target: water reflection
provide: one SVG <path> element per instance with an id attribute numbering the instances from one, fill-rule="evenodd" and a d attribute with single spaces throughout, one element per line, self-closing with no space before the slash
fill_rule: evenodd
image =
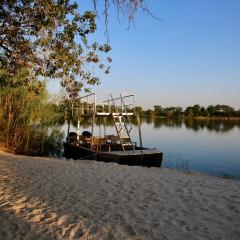
<path id="1" fill-rule="evenodd" d="M 154 128 L 168 127 L 173 128 L 173 127 L 178 128 L 182 128 L 184 125 L 187 129 L 191 129 L 195 131 L 206 129 L 210 131 L 221 132 L 226 132 L 231 130 L 235 127 L 238 127 L 240 130 L 240 120 L 229 120 L 209 119 L 164 119 L 156 118 L 153 120 L 154 126 Z"/>
<path id="2" fill-rule="evenodd" d="M 230 131 L 236 127 L 240 129 L 240 119 L 232 119 L 228 120 L 220 119 L 183 119 L 179 118 L 173 119 L 160 118 L 142 117 L 140 120 L 141 124 L 153 124 L 153 128 L 159 128 L 163 127 L 174 128 L 180 128 L 184 127 L 195 131 L 201 131 L 205 129 L 209 131 L 220 132 L 226 132 Z M 102 125 L 109 126 L 113 126 L 113 122 L 112 118 L 108 117 L 103 118 L 95 117 L 95 125 L 98 126 Z M 84 128 L 89 128 L 91 125 L 91 118 L 85 118 L 80 118 L 80 125 Z M 71 124 L 75 127 L 77 127 L 77 119 L 73 119 Z M 136 126 L 137 122 L 136 118 L 132 118 L 132 124 Z"/>
<path id="3" fill-rule="evenodd" d="M 197 131 L 204 129 L 206 129 L 210 131 L 221 132 L 227 132 L 231 130 L 236 126 L 236 127 L 240 128 L 240 121 L 238 120 L 217 120 L 207 119 L 205 120 L 185 120 L 185 126 L 190 129 Z"/>

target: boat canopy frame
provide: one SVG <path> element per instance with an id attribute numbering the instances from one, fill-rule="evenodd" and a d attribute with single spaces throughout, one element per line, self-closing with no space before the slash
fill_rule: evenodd
<path id="1" fill-rule="evenodd" d="M 120 122 L 123 121 L 120 119 L 123 119 L 124 125 L 127 131 L 129 138 L 130 138 L 129 132 L 132 130 L 130 116 L 135 116 L 137 119 L 138 130 L 139 136 L 139 143 L 142 148 L 142 139 L 140 123 L 140 118 L 139 114 L 135 110 L 135 94 L 122 94 L 118 97 L 114 97 L 111 93 L 107 94 L 107 98 L 101 101 L 97 98 L 97 93 L 91 93 L 84 96 L 78 98 L 71 102 L 71 117 L 77 116 L 78 120 L 77 125 L 77 137 L 79 140 L 80 132 L 80 117 L 91 117 L 91 131 L 92 137 L 94 132 L 94 121 L 96 116 L 103 117 L 111 116 L 114 118 L 119 118 Z M 120 143 L 121 141 L 120 136 L 114 119 L 115 127 L 119 137 Z M 68 122 L 68 134 L 69 136 L 70 123 L 70 119 Z M 130 131 L 126 127 L 127 124 L 130 124 Z M 93 137 L 91 143 L 91 149 L 93 145 Z M 134 146 L 132 150 L 135 150 Z M 125 151 L 124 148 L 123 146 L 123 151 Z M 124 119 L 126 117 L 126 122 Z M 104 129 L 106 128 L 104 124 Z M 105 136 L 105 130 L 104 131 Z M 101 124 L 100 127 L 101 129 Z"/>
<path id="2" fill-rule="evenodd" d="M 108 94 L 106 99 L 100 101 L 97 97 L 96 93 L 91 93 L 89 94 L 78 98 L 73 102 L 72 103 L 72 117 L 73 115 L 82 116 L 91 116 L 94 114 L 98 116 L 102 116 L 106 115 L 107 116 L 113 114 L 134 115 L 135 113 L 135 95 L 133 94 L 129 94 L 125 95 L 121 94 L 119 95 L 121 96 L 113 98 L 112 94 Z"/>

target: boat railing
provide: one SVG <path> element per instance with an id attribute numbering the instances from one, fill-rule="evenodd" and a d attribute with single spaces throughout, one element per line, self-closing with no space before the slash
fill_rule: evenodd
<path id="1" fill-rule="evenodd" d="M 120 93 L 120 97 L 113 97 L 112 94 L 108 94 L 107 99 L 100 101 L 97 98 L 96 93 L 91 93 L 87 95 L 76 99 L 72 105 L 72 115 L 82 116 L 91 115 L 105 115 L 116 114 L 133 115 L 135 112 L 135 96 L 132 94 L 125 95 L 121 94 Z"/>

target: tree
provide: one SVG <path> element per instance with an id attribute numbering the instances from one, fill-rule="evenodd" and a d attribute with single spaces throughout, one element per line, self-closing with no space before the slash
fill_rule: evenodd
<path id="1" fill-rule="evenodd" d="M 211 116 L 213 116 L 215 113 L 215 107 L 213 105 L 209 105 L 206 110 L 207 110 L 207 113 Z"/>
<path id="2" fill-rule="evenodd" d="M 145 111 L 147 117 L 152 118 L 154 117 L 154 111 L 150 109 L 149 109 Z"/>
<path id="3" fill-rule="evenodd" d="M 154 108 L 154 114 L 157 116 L 165 116 L 166 115 L 164 109 L 161 105 L 155 105 Z"/>
<path id="4" fill-rule="evenodd" d="M 215 115 L 220 116 L 234 116 L 235 112 L 234 108 L 231 107 L 227 105 L 221 105 L 219 104 L 215 106 Z"/>
<path id="5" fill-rule="evenodd" d="M 136 106 L 135 108 L 135 112 L 139 114 L 140 116 L 142 114 L 143 110 L 141 106 Z"/>
<path id="6" fill-rule="evenodd" d="M 190 106 L 186 108 L 185 111 L 185 115 L 188 117 L 192 117 L 193 115 L 193 110 L 191 106 Z"/>
<path id="7" fill-rule="evenodd" d="M 77 4 L 75 3 L 71 4 L 69 0 L 31 0 L 27 1 L 23 0 L 2 0 L 0 7 L 0 52 L 1 82 L 6 78 L 3 73 L 12 76 L 22 69 L 29 69 L 32 75 L 62 79 L 61 83 L 68 91 L 72 97 L 76 96 L 78 91 L 87 84 L 94 84 L 99 83 L 98 77 L 92 76 L 91 72 L 87 70 L 86 64 L 94 64 L 108 73 L 110 69 L 101 63 L 100 64 L 99 52 L 109 52 L 111 48 L 106 44 L 100 45 L 96 43 L 88 44 L 88 35 L 94 33 L 96 29 L 95 14 L 94 12 L 87 11 L 81 14 Z M 107 58 L 107 62 L 111 62 L 111 58 Z M 78 78 L 82 81 L 77 82 Z"/>
<path id="8" fill-rule="evenodd" d="M 1 71 L 0 76 L 1 83 L 15 74 L 23 68 L 28 69 L 31 75 L 55 78 L 61 79 L 61 83 L 68 91 L 71 97 L 76 97 L 79 90 L 86 87 L 87 84 L 99 84 L 99 77 L 93 76 L 88 65 L 92 64 L 96 65 L 106 73 L 109 73 L 110 69 L 108 65 L 112 58 L 107 57 L 105 62 L 100 62 L 99 52 L 109 52 L 111 48 L 108 44 L 88 43 L 88 36 L 95 32 L 97 26 L 95 20 L 98 0 L 89 0 L 93 2 L 95 11 L 88 11 L 82 12 L 77 3 L 72 3 L 68 0 L 2 0 L 0 4 L 0 67 Z M 127 16 L 129 22 L 133 21 L 135 14 L 139 8 L 146 12 L 150 13 L 146 5 L 144 0 L 128 0 L 116 1 L 104 0 L 104 7 L 105 23 L 107 26 L 108 20 L 109 8 L 111 3 L 116 5 L 118 10 Z M 5 73 L 8 75 L 6 79 Z"/>
<path id="9" fill-rule="evenodd" d="M 119 20 L 119 16 L 121 12 L 126 18 L 127 16 L 127 18 L 129 25 L 133 22 L 134 22 L 135 15 L 139 9 L 140 10 L 141 10 L 149 15 L 150 15 L 155 19 L 162 21 L 163 20 L 159 18 L 154 15 L 153 14 L 149 9 L 147 5 L 146 0 L 103 0 L 105 1 L 100 0 L 100 1 L 104 6 L 104 11 L 103 13 L 105 17 L 106 32 L 107 34 L 108 17 L 109 13 L 109 9 L 112 3 L 115 6 L 117 10 L 117 17 Z M 92 0 L 94 4 L 95 13 L 96 11 L 97 13 L 97 6 L 99 3 L 99 1 L 97 0 Z"/>
<path id="10" fill-rule="evenodd" d="M 192 107 L 192 111 L 194 116 L 197 116 L 201 115 L 201 106 L 197 104 L 196 104 Z"/>

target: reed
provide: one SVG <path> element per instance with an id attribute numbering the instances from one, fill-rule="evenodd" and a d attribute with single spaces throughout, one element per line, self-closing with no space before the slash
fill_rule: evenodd
<path id="1" fill-rule="evenodd" d="M 29 146 L 30 140 L 32 145 L 34 141 L 43 146 L 48 137 L 48 127 L 59 118 L 59 114 L 56 110 L 53 103 L 50 102 L 48 93 L 46 89 L 46 85 L 41 81 L 34 79 L 30 81 L 25 81 L 12 78 L 7 85 L 1 86 L 0 95 L 0 122 L 1 142 L 4 143 L 7 149 L 15 152 L 29 154 Z M 21 84 L 16 84 L 16 82 L 21 82 Z M 43 151 L 43 147 L 40 147 L 41 151 Z"/>

